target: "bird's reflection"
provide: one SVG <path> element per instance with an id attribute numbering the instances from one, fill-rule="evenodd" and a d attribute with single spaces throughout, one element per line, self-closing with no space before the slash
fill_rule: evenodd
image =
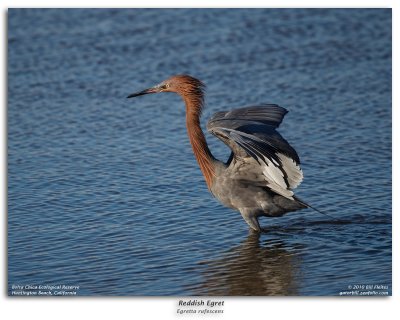
<path id="1" fill-rule="evenodd" d="M 191 288 L 193 295 L 221 295 L 246 296 L 298 295 L 298 285 L 300 273 L 300 265 L 299 248 L 293 247 L 287 249 L 281 241 L 270 242 L 270 240 L 260 241 L 260 234 L 255 232 L 250 232 L 249 236 L 240 245 L 229 250 L 223 254 L 220 258 L 204 262 L 201 262 L 203 271 L 203 281 L 196 286 Z"/>

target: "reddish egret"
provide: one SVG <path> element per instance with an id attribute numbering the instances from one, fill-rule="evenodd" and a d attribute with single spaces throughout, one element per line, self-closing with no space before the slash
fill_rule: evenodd
<path id="1" fill-rule="evenodd" d="M 260 216 L 274 217 L 311 206 L 296 198 L 292 190 L 300 184 L 303 178 L 299 158 L 296 152 L 289 144 L 276 130 L 286 114 L 287 110 L 275 104 L 265 104 L 245 107 L 229 111 L 216 112 L 207 123 L 207 130 L 223 141 L 232 151 L 226 164 L 214 158 L 208 147 L 205 137 L 200 125 L 200 118 L 204 103 L 204 84 L 199 80 L 187 75 L 175 75 L 155 86 L 128 96 L 130 98 L 152 93 L 169 92 L 174 92 L 181 96 L 186 106 L 186 122 L 189 139 L 195 156 L 211 193 L 223 204 L 228 207 L 240 211 L 241 215 L 251 228 L 257 231 L 261 231 L 258 220 Z"/>

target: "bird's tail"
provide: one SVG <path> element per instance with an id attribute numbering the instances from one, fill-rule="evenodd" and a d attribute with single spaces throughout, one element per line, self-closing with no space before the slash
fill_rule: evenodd
<path id="1" fill-rule="evenodd" d="M 307 207 L 314 210 L 315 211 L 330 218 L 331 219 L 333 219 L 335 221 L 340 221 L 340 220 L 322 211 L 320 211 L 320 210 L 313 207 L 307 203 L 299 199 L 298 197 L 294 196 L 294 199 L 298 202 L 306 207 Z"/>

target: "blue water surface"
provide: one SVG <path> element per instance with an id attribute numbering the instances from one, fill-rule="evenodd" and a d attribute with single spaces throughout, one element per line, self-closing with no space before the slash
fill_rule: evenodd
<path id="1" fill-rule="evenodd" d="M 97 9 L 9 9 L 8 14 L 8 292 L 12 295 L 13 285 L 77 285 L 77 295 L 337 295 L 359 285 L 387 286 L 387 293 L 391 291 L 391 9 Z M 280 218 L 262 218 L 261 223 L 269 232 L 259 235 L 249 232 L 239 213 L 220 205 L 209 193 L 193 155 L 186 133 L 184 103 L 175 94 L 153 95 L 127 100 L 126 95 L 159 83 L 172 74 L 189 73 L 207 84 L 206 106 L 201 125 L 215 112 L 258 103 L 276 103 L 290 110 L 279 130 L 300 154 L 305 179 L 297 191 L 299 197 L 342 221 L 338 222 L 309 209 L 288 214 Z M 228 147 L 207 133 L 210 148 L 216 157 L 225 161 L 229 155 Z"/>

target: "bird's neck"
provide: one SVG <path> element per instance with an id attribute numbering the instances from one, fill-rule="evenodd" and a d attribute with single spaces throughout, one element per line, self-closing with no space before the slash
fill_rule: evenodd
<path id="1" fill-rule="evenodd" d="M 189 139 L 192 146 L 193 152 L 204 176 L 206 182 L 209 189 L 211 189 L 212 184 L 215 174 L 214 163 L 213 165 L 214 158 L 209 149 L 203 132 L 200 125 L 200 119 L 201 111 L 203 106 L 202 99 L 198 100 L 194 100 L 184 99 L 186 106 L 186 122 Z"/>

